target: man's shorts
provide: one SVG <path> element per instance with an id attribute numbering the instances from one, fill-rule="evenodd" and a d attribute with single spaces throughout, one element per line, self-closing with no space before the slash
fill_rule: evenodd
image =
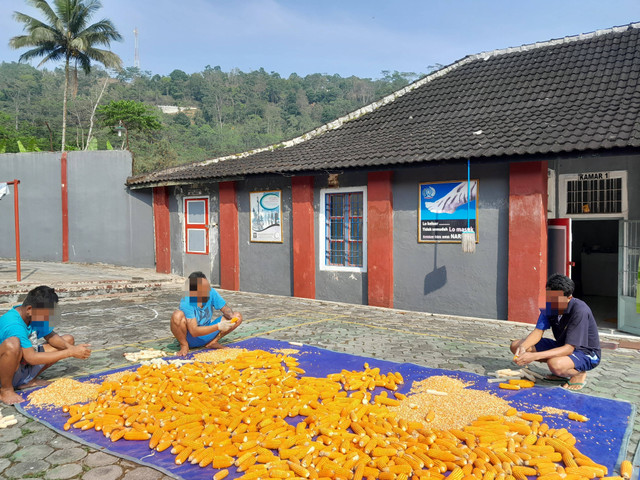
<path id="1" fill-rule="evenodd" d="M 202 336 L 194 337 L 187 331 L 186 339 L 190 348 L 195 348 L 204 346 L 216 338 L 220 332 L 219 331 L 215 331 L 209 334 Z M 198 325 L 201 326 L 207 326 L 214 325 L 220 322 L 222 318 L 222 315 L 209 323 L 205 325 Z"/>
<path id="2" fill-rule="evenodd" d="M 574 349 L 574 352 L 569 356 L 574 364 L 574 368 L 579 371 L 582 372 L 588 371 L 596 367 L 600 362 L 600 358 L 595 355 L 589 355 L 581 351 Z M 536 351 L 540 352 L 545 351 L 562 346 L 552 339 L 548 338 L 542 338 L 534 347 Z"/>
<path id="3" fill-rule="evenodd" d="M 14 388 L 16 388 L 26 384 L 33 380 L 40 372 L 44 368 L 45 364 L 39 365 L 32 365 L 24 363 L 21 363 L 18 369 L 14 375 L 12 383 Z M 37 352 L 44 352 L 44 346 L 39 344 Z"/>

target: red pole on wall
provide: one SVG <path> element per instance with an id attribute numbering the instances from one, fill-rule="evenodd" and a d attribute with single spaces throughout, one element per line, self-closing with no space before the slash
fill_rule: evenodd
<path id="1" fill-rule="evenodd" d="M 18 188 L 19 180 L 15 179 L 14 180 L 6 183 L 14 186 L 14 212 L 15 234 L 16 267 L 16 273 L 17 281 L 20 283 L 21 279 L 20 246 L 19 219 L 19 209 Z"/>
<path id="2" fill-rule="evenodd" d="M 61 198 L 62 220 L 62 262 L 67 263 L 69 260 L 69 241 L 68 206 L 67 165 L 67 152 L 62 152 L 61 163 Z"/>

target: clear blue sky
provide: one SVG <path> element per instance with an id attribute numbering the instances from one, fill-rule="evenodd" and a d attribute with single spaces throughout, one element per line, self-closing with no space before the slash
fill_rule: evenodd
<path id="1" fill-rule="evenodd" d="M 125 40 L 112 45 L 112 50 L 120 56 L 127 67 L 134 64 L 134 27 L 139 30 L 139 54 L 142 69 L 165 75 L 177 68 L 188 73 L 202 71 L 206 65 L 220 65 L 224 72 L 236 67 L 246 72 L 262 67 L 286 77 L 294 72 L 302 76 L 313 73 L 319 73 L 378 78 L 382 70 L 425 73 L 430 65 L 451 63 L 469 54 L 532 43 L 640 21 L 640 0 L 302 0 L 102 0 L 103 8 L 93 19 L 110 18 Z M 0 61 L 17 61 L 21 52 L 8 48 L 9 38 L 22 33 L 21 25 L 13 19 L 13 12 L 18 11 L 42 18 L 22 0 L 1 0 L 0 19 Z"/>

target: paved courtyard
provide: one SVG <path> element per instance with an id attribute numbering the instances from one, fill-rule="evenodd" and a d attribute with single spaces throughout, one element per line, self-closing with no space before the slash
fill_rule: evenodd
<path id="1" fill-rule="evenodd" d="M 513 366 L 508 349 L 509 340 L 523 336 L 531 329 L 530 325 L 450 317 L 369 307 L 247 293 L 220 291 L 229 304 L 244 314 L 245 323 L 225 339 L 229 343 L 256 336 L 303 343 L 336 351 L 400 362 L 410 362 L 426 366 L 481 374 Z M 156 290 L 78 298 L 64 298 L 61 302 L 61 324 L 56 331 L 74 335 L 78 343 L 92 343 L 93 353 L 88 361 L 72 359 L 60 362 L 45 373 L 47 379 L 96 373 L 130 364 L 122 354 L 146 348 L 176 350 L 177 346 L 169 331 L 168 320 L 182 293 L 181 287 L 170 284 Z M 76 443 L 17 413 L 14 408 L 3 406 L 3 415 L 15 414 L 20 420 L 17 425 L 0 431 L 0 479 L 30 478 L 100 480 L 151 480 L 171 478 L 162 473 Z M 633 348 L 603 349 L 603 363 L 589 375 L 585 393 L 639 403 L 640 398 L 640 352 Z M 636 417 L 627 458 L 631 460 L 640 439 L 640 423 Z M 618 343 L 616 339 L 604 336 L 600 339 L 606 343 Z M 0 305 L 0 315 L 9 307 Z M 540 383 L 552 387 L 552 383 Z"/>

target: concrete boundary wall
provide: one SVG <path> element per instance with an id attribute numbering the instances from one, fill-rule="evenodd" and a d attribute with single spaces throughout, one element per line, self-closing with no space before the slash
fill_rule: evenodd
<path id="1" fill-rule="evenodd" d="M 70 262 L 103 263 L 136 267 L 154 267 L 155 263 L 151 191 L 130 191 L 125 184 L 127 177 L 131 175 L 131 153 L 124 151 L 83 151 L 67 153 L 68 229 L 68 257 Z M 63 262 L 62 192 L 61 177 L 62 154 L 58 152 L 0 154 L 0 181 L 20 180 L 19 191 L 21 259 Z M 0 258 L 15 258 L 14 231 L 13 190 L 10 186 L 11 194 L 0 201 L 0 229 L 4 238 L 0 245 Z"/>

